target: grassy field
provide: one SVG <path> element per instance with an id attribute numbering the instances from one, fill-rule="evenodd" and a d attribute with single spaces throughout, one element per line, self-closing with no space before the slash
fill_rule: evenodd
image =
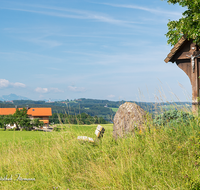
<path id="1" fill-rule="evenodd" d="M 156 128 L 149 122 L 150 130 L 135 132 L 134 137 L 132 136 L 115 141 L 112 137 L 112 125 L 103 125 L 106 130 L 103 139 L 95 144 L 78 142 L 77 136 L 87 136 L 95 139 L 95 133 L 96 125 L 87 126 L 67 125 L 60 125 L 59 128 L 62 128 L 60 132 L 36 132 L 32 131 L 28 132 L 24 131 L 0 131 L 0 153 L 1 157 L 0 168 L 0 183 L 1 189 L 9 190 L 22 189 L 62 189 L 66 190 L 83 189 L 114 189 L 124 190 L 135 189 L 194 189 L 200 189 L 200 131 L 197 120 L 188 126 L 181 124 L 169 129 L 165 128 Z"/>
<path id="2" fill-rule="evenodd" d="M 109 108 L 112 109 L 113 112 L 117 112 L 119 108 Z"/>

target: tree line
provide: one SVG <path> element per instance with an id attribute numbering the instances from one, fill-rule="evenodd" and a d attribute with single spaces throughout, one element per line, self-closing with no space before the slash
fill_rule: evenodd
<path id="1" fill-rule="evenodd" d="M 13 103 L 9 102 L 1 102 L 0 100 L 0 107 L 3 108 L 13 108 L 17 106 L 18 107 L 26 107 L 28 104 L 28 107 L 51 107 L 52 109 L 52 113 L 56 113 L 54 115 L 56 122 L 54 121 L 51 122 L 58 123 L 59 121 L 57 117 L 57 113 L 62 113 L 64 116 L 66 113 L 69 115 L 74 115 L 75 118 L 78 114 L 85 113 L 93 117 L 97 116 L 98 118 L 103 117 L 104 120 L 111 122 L 114 117 L 115 113 L 112 109 L 113 108 L 119 108 L 119 106 L 125 102 L 124 100 L 120 101 L 97 100 L 93 99 L 87 99 L 81 98 L 83 99 L 77 99 L 69 101 L 69 100 L 53 102 L 52 103 L 48 103 L 44 101 L 22 100 L 13 100 Z M 185 105 L 187 104 L 191 106 L 191 102 L 175 102 L 171 103 L 169 102 L 165 103 L 147 102 L 142 102 L 128 101 L 134 103 L 135 103 L 141 107 L 141 108 L 150 113 L 154 115 L 153 116 L 157 114 L 162 113 L 163 107 L 165 105 Z M 61 122 L 65 123 L 65 120 Z M 76 118 L 72 119 L 70 120 L 76 120 L 74 119 Z"/>
<path id="2" fill-rule="evenodd" d="M 84 113 L 79 114 L 75 115 L 72 115 L 60 113 L 53 113 L 52 116 L 49 117 L 49 121 L 50 123 L 59 124 L 81 124 L 79 125 L 86 124 L 88 125 L 93 124 L 104 124 L 109 123 L 102 117 L 94 116 L 94 117 L 88 114 Z"/>

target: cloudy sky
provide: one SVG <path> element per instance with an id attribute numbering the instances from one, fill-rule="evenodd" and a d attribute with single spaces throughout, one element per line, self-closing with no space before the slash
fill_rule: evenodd
<path id="1" fill-rule="evenodd" d="M 156 0 L 62 0 L 0 0 L 0 61 L 1 65 L 0 74 L 0 96 L 12 93 L 35 100 L 48 99 L 65 99 L 88 98 L 96 99 L 144 101 L 155 101 L 159 100 L 168 101 L 189 101 L 191 97 L 191 85 L 188 76 L 174 64 L 170 63 L 165 64 L 164 60 L 172 47 L 167 44 L 167 40 L 165 36 L 167 32 L 167 23 L 169 20 L 176 20 L 180 18 L 184 10 L 181 6 L 169 5 L 166 1 Z"/>

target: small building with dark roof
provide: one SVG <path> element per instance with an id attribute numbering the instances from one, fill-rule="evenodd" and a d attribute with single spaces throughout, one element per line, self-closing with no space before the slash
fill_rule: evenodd
<path id="1" fill-rule="evenodd" d="M 174 63 L 175 62 L 179 68 L 183 70 L 186 73 L 190 80 L 192 87 L 192 109 L 194 113 L 197 113 L 199 103 L 200 87 L 200 81 L 199 77 L 200 71 L 200 50 L 199 52 L 200 49 L 198 45 L 194 43 L 193 44 L 193 40 L 189 40 L 184 36 L 182 36 L 182 37 L 178 42 L 171 50 L 169 54 L 167 56 L 165 60 L 166 63 L 170 62 Z"/>

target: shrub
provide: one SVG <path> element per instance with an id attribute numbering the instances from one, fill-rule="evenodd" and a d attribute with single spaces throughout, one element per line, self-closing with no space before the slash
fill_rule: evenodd
<path id="1" fill-rule="evenodd" d="M 54 127 L 53 130 L 54 131 L 60 132 L 61 130 L 62 129 L 58 127 Z"/>
<path id="2" fill-rule="evenodd" d="M 15 128 L 11 129 L 7 129 L 7 131 L 15 131 Z"/>
<path id="3" fill-rule="evenodd" d="M 167 126 L 165 125 L 169 126 L 169 127 L 178 123 L 185 123 L 183 124 L 187 125 L 192 121 L 194 120 L 194 116 L 186 112 L 179 110 L 170 110 L 163 113 L 164 114 L 157 115 L 153 121 L 155 125 L 160 126 Z"/>

